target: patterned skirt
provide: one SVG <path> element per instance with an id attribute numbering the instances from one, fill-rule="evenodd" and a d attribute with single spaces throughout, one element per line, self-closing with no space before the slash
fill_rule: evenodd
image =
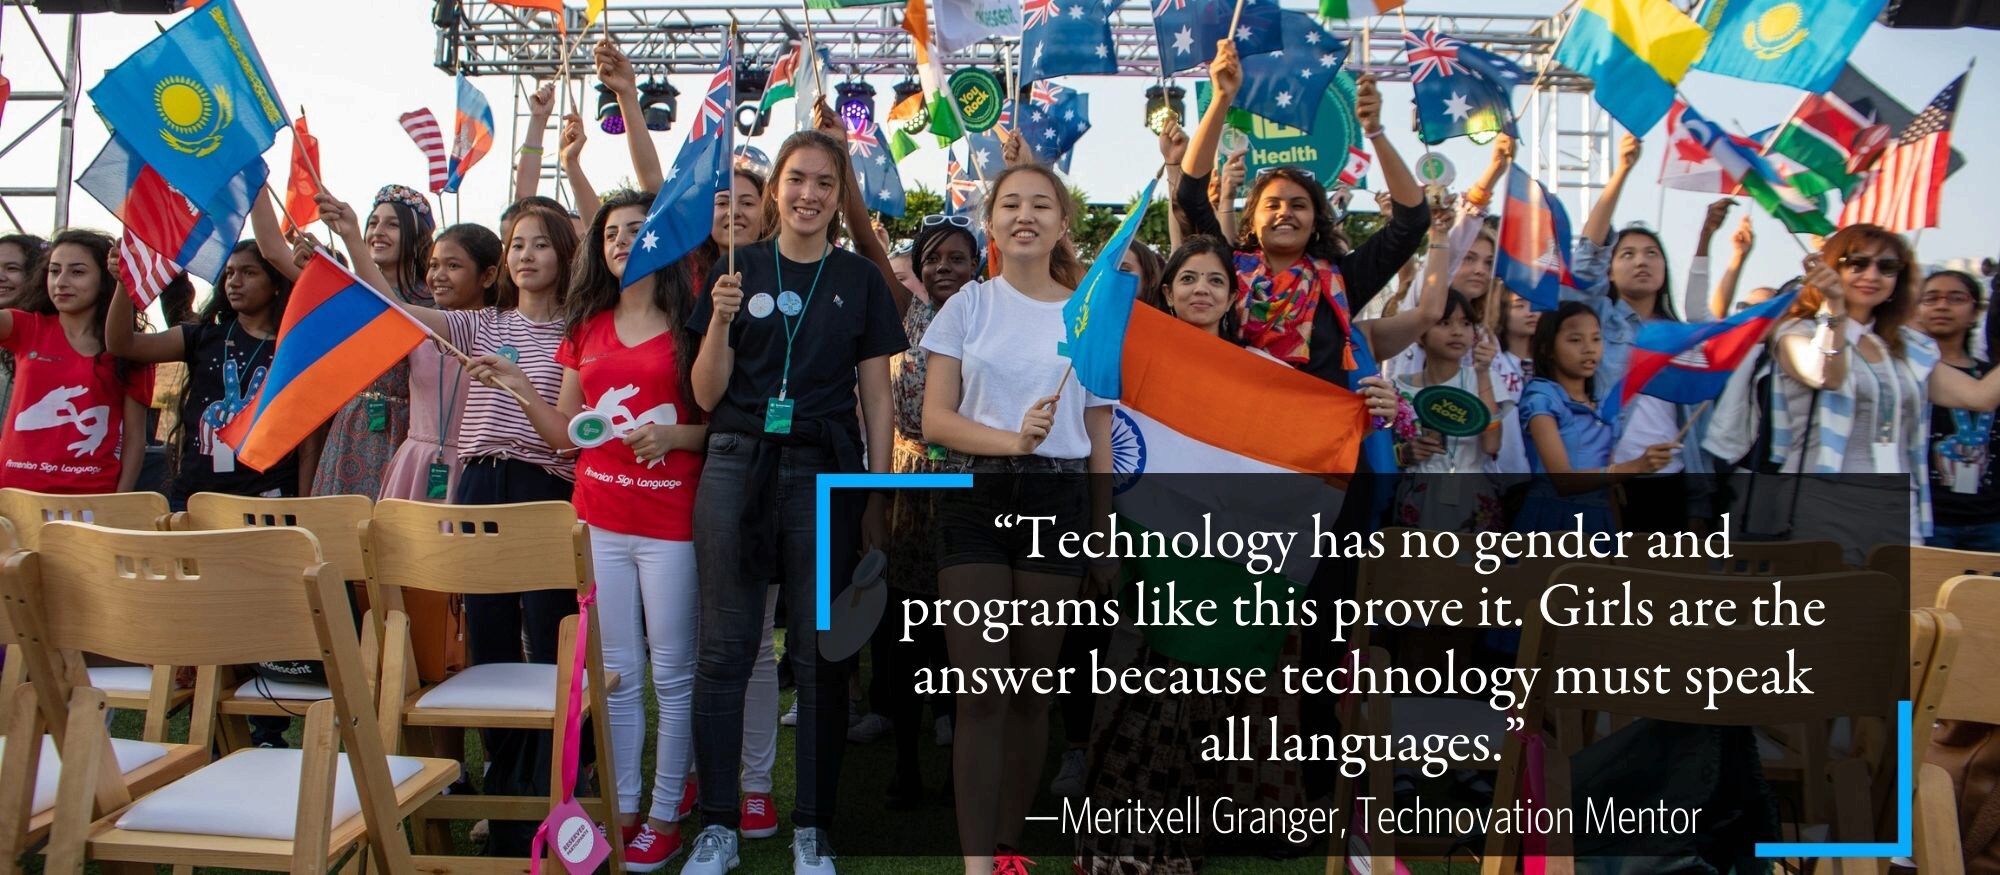
<path id="1" fill-rule="evenodd" d="M 888 581 L 892 588 L 918 595 L 933 597 L 938 594 L 938 572 L 935 552 L 936 490 L 896 490 L 889 515 Z M 926 443 L 907 437 L 898 430 L 892 452 L 892 470 L 897 473 L 934 473 L 940 470 L 939 463 L 928 459 Z"/>

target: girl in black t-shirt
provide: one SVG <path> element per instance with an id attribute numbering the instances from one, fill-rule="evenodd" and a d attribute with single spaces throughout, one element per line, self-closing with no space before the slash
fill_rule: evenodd
<path id="1" fill-rule="evenodd" d="M 110 353 L 142 363 L 186 362 L 188 373 L 177 426 L 169 441 L 171 458 L 168 495 L 171 508 L 184 511 L 188 495 L 203 491 L 245 496 L 294 496 L 308 493 L 312 472 L 301 472 L 297 460 L 301 452 L 322 439 L 317 432 L 277 464 L 261 472 L 237 462 L 232 451 L 215 436 L 230 419 L 253 402 L 270 365 L 292 281 L 261 256 L 254 241 L 242 241 L 231 251 L 221 282 L 192 322 L 149 333 L 134 332 L 131 300 L 123 294 L 114 296 L 107 320 L 105 342 Z"/>

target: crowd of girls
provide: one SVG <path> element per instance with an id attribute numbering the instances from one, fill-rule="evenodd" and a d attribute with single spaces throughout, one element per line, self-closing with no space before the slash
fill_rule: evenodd
<path id="1" fill-rule="evenodd" d="M 791 844 L 795 873 L 830 873 L 853 662 L 826 660 L 815 647 L 816 475 L 836 472 L 993 473 L 965 493 L 849 491 L 834 496 L 830 579 L 845 582 L 858 555 L 883 549 L 890 601 L 1108 599 L 1119 585 L 1118 565 L 1030 555 L 1021 532 L 992 525 L 999 512 L 1047 516 L 1071 531 L 1106 525 L 1115 403 L 1078 385 L 1064 353 L 1063 307 L 1084 277 L 1067 183 L 1010 138 L 977 212 L 920 217 L 913 239 L 892 246 L 872 232 L 840 124 L 830 116 L 785 140 L 767 176 L 739 166 L 716 198 L 710 238 L 680 262 L 628 283 L 626 268 L 664 174 L 650 138 L 627 137 L 639 190 L 598 192 L 577 172 L 585 125 L 573 115 L 558 126 L 577 213 L 534 192 L 553 90 L 536 93 L 516 201 L 493 231 L 474 222 L 439 229 L 424 194 L 389 184 L 361 211 L 328 193 L 317 204 L 355 271 L 433 333 L 282 461 L 261 471 L 240 464 L 217 432 L 255 398 L 269 372 L 292 284 L 317 245 L 263 203 L 199 312 L 150 331 L 119 286 L 114 239 L 88 230 L 0 237 L 1 485 L 55 492 L 114 492 L 142 485 L 155 367 L 185 370 L 159 436 L 168 471 L 156 486 L 178 510 L 197 491 L 258 497 L 351 494 L 473 505 L 567 500 L 589 527 L 606 669 L 652 685 L 620 684 L 607 708 L 619 774 L 597 777 L 616 797 L 629 869 L 720 875 L 741 861 L 740 841 L 780 832 L 773 787 L 779 720 L 778 617 L 797 694 Z M 1685 527 L 1724 506 L 1709 471 L 1888 475 L 1824 481 L 1826 499 L 1792 503 L 1793 524 L 1846 533 L 1870 517 L 1908 515 L 1912 538 L 1978 550 L 2000 547 L 2000 492 L 1991 481 L 2000 375 L 1982 351 L 1988 284 L 1955 270 L 1923 276 L 1906 241 L 1873 225 L 1843 228 L 1802 263 L 1799 279 L 1737 291 L 1753 240 L 1746 221 L 1716 282 L 1709 282 L 1709 242 L 1726 224 L 1728 203 L 1710 208 L 1679 294 L 1658 232 L 1612 224 L 1642 147 L 1628 136 L 1609 184 L 1573 244 L 1578 287 L 1544 313 L 1495 277 L 1494 189 L 1514 161 L 1514 141 L 1499 137 L 1487 170 L 1455 197 L 1425 192 L 1383 132 L 1381 95 L 1362 78 L 1356 118 L 1375 155 L 1385 225 L 1357 245 L 1341 231 L 1341 200 L 1303 169 L 1277 166 L 1245 180 L 1240 160 L 1216 160 L 1242 66 L 1226 41 L 1211 68 L 1216 97 L 1190 135 L 1172 126 L 1159 137 L 1174 205 L 1168 252 L 1134 244 L 1117 267 L 1140 278 L 1140 298 L 1240 355 L 1261 357 L 1361 395 L 1389 452 L 1360 463 L 1415 474 L 1374 502 L 1357 479 L 1342 520 L 1471 531 Z M 1041 790 L 1052 720 L 1048 696 L 993 691 L 932 699 L 929 721 L 910 681 L 921 668 L 1042 669 L 1066 662 L 1062 628 L 1017 628 L 997 643 L 973 628 L 930 627 L 874 638 L 873 709 L 894 728 L 896 766 L 881 784 L 893 810 L 927 805 L 919 727 L 955 748 L 947 779 L 966 873 L 1021 872 L 1023 822 Z M 1799 292 L 1743 375 L 1749 404 L 1693 409 L 1641 395 L 1611 416 L 1607 401 L 1648 321 L 1722 318 L 1779 290 Z M 476 664 L 554 660 L 559 623 L 578 609 L 571 591 L 409 600 L 417 645 L 427 680 Z M 1143 785 L 1145 764 L 1107 754 L 1087 700 L 1064 704 L 1058 794 Z M 547 735 L 494 730 L 483 739 L 489 768 L 453 792 L 546 793 Z M 1495 424 L 1482 434 L 1449 436 L 1409 422 L 1410 399 L 1440 385 L 1474 396 Z M 645 130 L 630 61 L 607 42 L 596 47 L 597 72 L 634 131 Z M 1176 871 L 1111 848 L 1079 857 L 1079 871 Z M 569 426 L 586 411 L 600 416 L 611 437 L 580 447 Z M 1109 732 L 1159 732 L 1160 714 L 1121 710 Z M 494 824 L 489 843 L 521 854 L 526 828 Z M 287 720 L 257 723 L 257 742 L 282 746 Z M 459 756 L 465 739 L 438 735 L 439 750 Z M 653 769 L 641 774 L 651 718 Z"/>

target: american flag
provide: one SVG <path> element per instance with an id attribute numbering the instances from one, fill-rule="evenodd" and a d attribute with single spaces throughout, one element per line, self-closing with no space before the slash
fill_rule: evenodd
<path id="1" fill-rule="evenodd" d="M 428 163 L 429 188 L 432 193 L 442 192 L 448 180 L 448 155 L 440 127 L 433 113 L 427 107 L 401 115 L 399 120 L 402 127 L 425 156 Z"/>
<path id="2" fill-rule="evenodd" d="M 1461 41 L 1433 30 L 1418 34 L 1404 33 L 1404 39 L 1409 49 L 1408 59 L 1412 69 L 1412 83 L 1422 82 L 1432 75 L 1451 76 L 1465 72 L 1465 68 L 1459 63 L 1459 48 L 1463 45 Z"/>
<path id="3" fill-rule="evenodd" d="M 691 138 L 702 138 L 708 131 L 726 124 L 734 94 L 734 66 L 729 48 L 725 47 L 718 72 L 714 76 L 694 119 Z"/>
<path id="4" fill-rule="evenodd" d="M 1023 10 L 1025 17 L 1024 26 L 1030 28 L 1037 27 L 1048 23 L 1052 17 L 1060 15 L 1062 10 L 1051 0 L 1023 0 Z"/>
<path id="5" fill-rule="evenodd" d="M 1892 232 L 1902 233 L 1938 225 L 1941 195 L 1951 159 L 1950 132 L 1967 74 L 1962 74 L 1935 97 L 1880 158 L 1873 176 L 1844 206 L 1840 225 L 1876 224 Z"/>
<path id="6" fill-rule="evenodd" d="M 155 252 L 134 235 L 130 229 L 125 229 L 119 245 L 120 280 L 137 308 L 143 310 L 159 297 L 165 286 L 172 282 L 180 269 L 170 259 Z"/>

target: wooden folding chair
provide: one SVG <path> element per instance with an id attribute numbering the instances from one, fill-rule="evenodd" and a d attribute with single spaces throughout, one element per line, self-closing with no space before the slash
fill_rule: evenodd
<path id="1" fill-rule="evenodd" d="M 1944 679 L 1935 714 L 1936 719 L 2000 724 L 2000 577 L 1981 575 L 1960 575 L 1947 580 L 1938 593 L 1938 607 L 1955 618 L 1962 628 L 1954 660 Z M 1940 858 L 1956 849 L 1961 816 L 1949 776 L 1940 769 L 1923 762 L 1919 746 L 1919 773 L 1934 769 L 1942 788 L 1927 796 L 1920 780 L 1918 815 L 1923 820 L 1927 804 L 1946 827 L 1930 834 Z M 1943 833 L 1949 832 L 1953 847 L 1945 847 Z M 1918 726 L 1928 727 L 1919 714 Z M 1962 862 L 1962 855 L 1945 858 Z"/>
<path id="2" fill-rule="evenodd" d="M 365 564 L 360 543 L 360 524 L 371 516 L 372 502 L 367 496 L 343 495 L 308 497 L 245 497 L 213 493 L 198 493 L 188 498 L 187 510 L 170 516 L 169 528 L 178 531 L 208 531 L 241 528 L 296 527 L 313 533 L 326 562 L 350 577 L 349 584 L 365 578 Z M 220 702 L 220 735 L 225 752 L 251 746 L 247 717 L 301 717 L 314 702 L 331 698 L 331 690 L 325 685 L 271 681 L 246 671 L 230 672 L 233 686 Z M 377 664 L 381 631 L 379 619 L 362 625 L 361 644 L 364 671 L 371 688 L 378 676 Z"/>
<path id="3" fill-rule="evenodd" d="M 12 553 L 0 574 L 0 595 L 24 645 L 35 705 L 12 719 L 15 731 L 38 718 L 46 723 L 64 756 L 47 850 L 49 872 L 80 872 L 85 861 L 324 872 L 350 849 L 363 844 L 384 873 L 414 872 L 399 821 L 457 777 L 454 761 L 385 756 L 338 570 L 323 562 L 311 533 L 294 529 L 177 533 L 127 533 L 68 521 L 45 525 L 38 551 Z M 309 708 L 302 750 L 241 750 L 137 799 L 109 767 L 114 753 L 104 731 L 105 698 L 72 677 L 82 651 L 131 661 L 204 666 L 307 659 L 324 660 L 334 696 Z M 197 683 L 195 723 L 211 722 L 220 694 L 215 673 L 203 671 Z M 8 745 L 8 775 L 33 773 L 38 745 Z M 8 780 L 0 812 L 18 810 L 28 792 Z M 189 745 L 205 756 L 206 744 Z"/>
<path id="4" fill-rule="evenodd" d="M 604 695 L 620 679 L 604 671 L 595 604 L 582 607 L 589 619 L 584 666 L 574 665 L 579 619 L 571 615 L 561 624 L 557 664 L 497 663 L 473 666 L 441 683 L 424 687 L 414 675 L 403 588 L 467 595 L 509 594 L 569 588 L 583 598 L 592 587 L 588 533 L 566 501 L 463 507 L 385 498 L 361 529 L 371 591 L 379 600 L 375 607 L 386 617 L 381 692 L 384 741 L 393 747 L 399 734 L 409 749 L 421 750 L 429 743 L 431 732 L 404 730 L 436 727 L 543 730 L 554 733 L 549 797 L 468 795 L 439 797 L 418 812 L 420 819 L 540 821 L 564 795 L 561 756 L 568 734 L 565 718 L 573 673 L 584 670 L 586 699 L 581 708 L 594 730 L 599 797 L 577 801 L 607 825 L 616 824 L 615 775 Z M 472 861 L 446 856 L 420 856 L 417 861 L 428 872 L 465 871 Z M 441 823 L 433 821 L 416 831 L 429 849 L 449 848 Z M 623 843 L 611 840 L 612 871 L 623 868 Z"/>
<path id="5" fill-rule="evenodd" d="M 148 492 L 65 495 L 35 492 L 16 488 L 0 489 L 0 516 L 12 524 L 21 547 L 31 550 L 37 549 L 40 530 L 47 522 L 61 520 L 84 522 L 109 528 L 148 531 L 163 530 L 169 515 L 164 495 Z M 104 691 L 111 708 L 141 711 L 148 715 L 141 738 L 156 742 L 164 739 L 166 716 L 189 700 L 192 691 L 175 687 L 173 666 L 107 665 L 88 668 L 90 685 Z"/>
<path id="6" fill-rule="evenodd" d="M 2000 554 L 1904 544 L 1892 544 L 1878 547 L 1868 555 L 1868 567 L 1900 579 L 1907 579 L 1910 587 L 1910 603 L 1912 608 L 1938 604 L 1938 592 L 1947 580 L 1962 575 L 2000 576 Z"/>
<path id="7" fill-rule="evenodd" d="M 1907 632 L 1896 624 L 1847 622 L 1838 641 L 1829 634 L 1791 640 L 1771 628 L 1752 625 L 1747 615 L 1749 598 L 1743 579 L 1580 564 L 1561 567 L 1551 581 L 1621 595 L 1628 580 L 1634 597 L 1654 600 L 1655 622 L 1642 630 L 1613 625 L 1552 626 L 1538 610 L 1526 611 L 1518 667 L 1543 669 L 1542 678 L 1519 713 L 1531 733 L 1539 733 L 1550 708 L 1593 710 L 1695 725 L 1759 726 L 1823 721 L 1881 711 L 1881 692 L 1902 687 L 1904 669 L 1882 656 L 1903 649 Z M 1722 665 L 1764 665 L 1778 647 L 1796 650 L 1798 663 L 1813 667 L 1814 696 L 1732 696 L 1725 710 L 1706 710 L 1702 701 L 1681 695 L 1647 697 L 1554 691 L 1554 668 L 1599 665 L 1679 665 L 1692 653 L 1738 656 Z M 1902 600 L 1885 577 L 1875 572 L 1856 570 L 1826 574 L 1785 577 L 1785 597 L 1796 602 L 1822 599 L 1839 618 L 1894 614 L 1887 607 Z M 1866 763 L 1834 764 L 1826 770 L 1831 787 L 1833 840 L 1862 840 L 1872 825 Z M 1738 624 L 1730 626 L 1670 626 L 1660 612 L 1673 599 L 1735 600 L 1739 607 Z M 1523 796 L 1525 738 L 1509 732 L 1502 751 L 1493 804 L 1496 812 L 1511 808 Z M 1568 758 L 1552 749 L 1546 760 L 1546 805 L 1555 810 L 1571 809 Z M 1494 833 L 1487 835 L 1481 869 L 1487 875 L 1513 872 L 1521 837 Z M 1568 870 L 1574 861 L 1567 836 L 1551 838 L 1550 871 Z"/>

